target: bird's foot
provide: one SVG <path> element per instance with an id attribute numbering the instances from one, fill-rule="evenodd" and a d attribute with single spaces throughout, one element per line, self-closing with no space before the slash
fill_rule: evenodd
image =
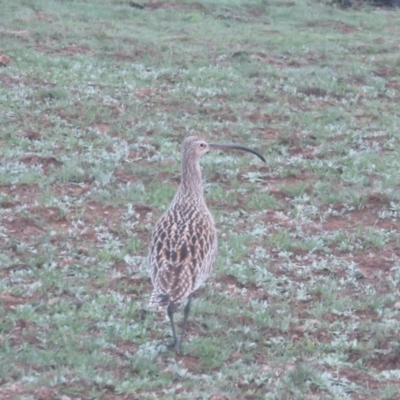
<path id="1" fill-rule="evenodd" d="M 182 341 L 180 340 L 178 340 L 174 347 L 175 352 L 179 355 L 182 355 Z"/>
<path id="2" fill-rule="evenodd" d="M 172 342 L 168 343 L 164 343 L 165 346 L 169 349 L 174 350 L 178 355 L 182 354 L 182 345 L 181 340 L 177 339 Z"/>

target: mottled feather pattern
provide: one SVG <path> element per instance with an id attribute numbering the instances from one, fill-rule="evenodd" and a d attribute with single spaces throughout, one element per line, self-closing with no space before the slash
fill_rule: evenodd
<path id="1" fill-rule="evenodd" d="M 174 202 L 165 214 L 158 221 L 152 234 L 149 258 L 150 275 L 155 288 L 149 304 L 154 307 L 165 307 L 170 303 L 178 304 L 182 302 L 203 283 L 210 273 L 217 254 L 217 240 L 212 217 L 202 200 L 197 204 L 189 200 Z"/>
<path id="2" fill-rule="evenodd" d="M 217 237 L 213 219 L 206 205 L 204 198 L 200 164 L 200 158 L 212 148 L 217 149 L 237 149 L 255 154 L 264 161 L 264 157 L 257 152 L 241 145 L 208 143 L 199 138 L 192 136 L 184 139 L 182 146 L 182 178 L 176 194 L 169 208 L 156 223 L 151 239 L 148 258 L 149 273 L 154 287 L 149 306 L 165 308 L 171 324 L 173 340 L 170 346 L 180 353 L 192 300 L 192 294 L 208 277 L 215 263 L 217 255 Z M 174 313 L 178 305 L 187 299 L 183 314 L 183 322 L 179 341 L 174 322 Z"/>

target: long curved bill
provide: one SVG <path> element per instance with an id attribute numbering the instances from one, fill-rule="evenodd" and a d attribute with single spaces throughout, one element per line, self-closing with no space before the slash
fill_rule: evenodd
<path id="1" fill-rule="evenodd" d="M 209 147 L 215 149 L 222 149 L 220 150 L 229 149 L 236 149 L 252 153 L 253 154 L 260 158 L 263 162 L 266 162 L 265 158 L 259 153 L 256 151 L 247 147 L 240 145 L 226 143 L 228 144 L 209 143 Z"/>

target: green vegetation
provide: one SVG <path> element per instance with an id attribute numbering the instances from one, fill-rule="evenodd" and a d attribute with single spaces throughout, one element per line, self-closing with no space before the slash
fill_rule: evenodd
<path id="1" fill-rule="evenodd" d="M 5 399 L 340 399 L 400 399 L 400 157 L 400 11 L 367 7 L 346 10 L 318 1 L 243 0 L 142 2 L 143 9 L 126 0 L 19 0 L 2 3 L 0 17 L 1 52 L 12 61 L 0 71 L 0 398 Z M 202 161 L 207 200 L 219 231 L 220 252 L 215 270 L 205 286 L 196 293 L 182 357 L 166 349 L 170 332 L 168 319 L 162 314 L 146 311 L 151 288 L 145 261 L 151 228 L 172 199 L 179 181 L 181 140 L 194 132 L 213 141 L 240 143 L 258 149 L 267 159 L 266 166 L 251 156 L 236 152 L 206 154 Z"/>

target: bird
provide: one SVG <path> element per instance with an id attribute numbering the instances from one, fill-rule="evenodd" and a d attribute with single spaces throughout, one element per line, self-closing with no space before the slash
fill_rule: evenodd
<path id="1" fill-rule="evenodd" d="M 231 149 L 236 149 L 252 153 L 265 162 L 265 158 L 258 152 L 242 145 L 227 143 L 208 143 L 200 137 L 190 136 L 183 139 L 182 148 L 181 180 L 177 191 L 169 207 L 156 223 L 151 234 L 148 256 L 148 267 L 153 289 L 150 299 L 150 308 L 166 310 L 171 325 L 173 341 L 168 347 L 173 348 L 177 354 L 182 354 L 182 347 L 187 321 L 191 307 L 192 295 L 209 276 L 217 258 L 218 246 L 217 234 L 213 218 L 208 208 L 204 197 L 200 164 L 200 158 L 211 150 L 218 149 L 222 150 Z M 177 336 L 174 321 L 174 315 L 180 304 L 186 301 L 183 313 L 183 323 L 180 337 Z"/>

